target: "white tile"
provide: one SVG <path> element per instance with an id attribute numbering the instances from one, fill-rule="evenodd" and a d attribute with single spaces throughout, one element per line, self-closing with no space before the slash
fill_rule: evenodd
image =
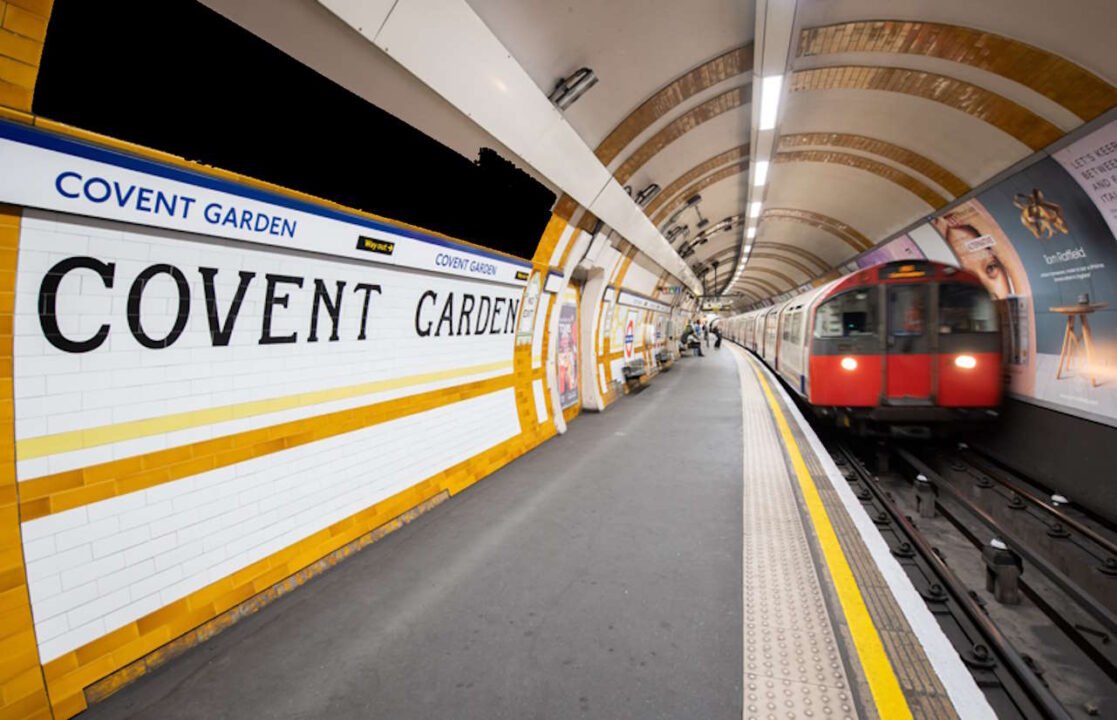
<path id="1" fill-rule="evenodd" d="M 150 574 L 130 587 L 131 596 L 136 599 L 157 593 L 178 581 L 182 578 L 183 572 L 179 566 L 173 566 L 160 572 Z"/>
<path id="2" fill-rule="evenodd" d="M 55 537 L 51 536 L 28 542 L 23 543 L 24 562 L 34 561 L 56 552 Z"/>
<path id="3" fill-rule="evenodd" d="M 154 572 L 154 560 L 148 559 L 135 564 L 127 565 L 113 573 L 99 577 L 97 581 L 98 595 L 107 596 L 123 588 L 129 588 L 150 577 Z"/>
<path id="4" fill-rule="evenodd" d="M 52 597 L 34 602 L 33 607 L 33 615 L 36 620 L 45 620 L 67 612 L 72 609 L 94 601 L 98 598 L 96 582 L 90 582 L 85 585 L 68 590 Z"/>
<path id="5" fill-rule="evenodd" d="M 150 529 L 146 526 L 140 526 L 97 541 L 92 544 L 92 551 L 94 556 L 99 558 L 110 554 L 115 553 L 142 543 L 150 537 Z"/>
<path id="6" fill-rule="evenodd" d="M 84 585 L 123 569 L 125 565 L 123 553 L 117 553 L 101 558 L 83 563 L 60 574 L 61 588 L 68 590 Z"/>
<path id="7" fill-rule="evenodd" d="M 88 545 L 97 540 L 116 534 L 118 530 L 119 522 L 116 517 L 105 517 L 99 520 L 90 522 L 81 526 L 57 533 L 54 537 L 59 552 L 81 545 Z"/>
<path id="8" fill-rule="evenodd" d="M 67 619 L 72 627 L 79 627 L 98 620 L 102 620 L 105 615 L 126 605 L 130 599 L 130 593 L 127 587 L 105 595 L 100 595 L 88 602 L 67 613 Z"/>
<path id="9" fill-rule="evenodd" d="M 105 634 L 105 628 L 102 620 L 98 618 L 83 626 L 79 627 L 51 640 L 41 642 L 39 647 L 41 660 L 44 664 L 73 649 L 99 638 Z"/>
<path id="10" fill-rule="evenodd" d="M 82 545 L 60 552 L 39 558 L 33 561 L 25 561 L 26 569 L 29 580 L 34 580 L 58 574 L 92 560 L 92 554 L 89 545 Z"/>
<path id="11" fill-rule="evenodd" d="M 28 587 L 29 597 L 33 606 L 38 603 L 46 599 L 62 592 L 63 588 L 59 575 L 53 575 L 29 582 Z"/>
<path id="12" fill-rule="evenodd" d="M 149 614 L 164 606 L 157 593 L 135 600 L 104 616 L 103 621 L 106 632 L 111 632 L 139 618 Z"/>
<path id="13" fill-rule="evenodd" d="M 56 616 L 34 624 L 35 636 L 40 643 L 51 640 L 67 632 L 70 628 L 69 624 L 65 615 L 56 615 Z"/>

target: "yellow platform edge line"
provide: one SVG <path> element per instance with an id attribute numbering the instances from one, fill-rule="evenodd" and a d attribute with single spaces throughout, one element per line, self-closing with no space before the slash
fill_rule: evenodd
<path id="1" fill-rule="evenodd" d="M 18 460 L 27 460 L 208 425 L 310 406 L 476 374 L 512 369 L 512 361 L 505 360 L 490 363 L 301 393 L 235 404 L 182 412 L 156 417 L 16 440 L 16 455 Z"/>
<path id="2" fill-rule="evenodd" d="M 881 718 L 902 720 L 913 717 L 904 694 L 864 600 L 813 479 L 805 463 L 801 450 L 765 377 L 752 359 L 748 358 L 759 381 L 791 461 L 825 560 L 853 639 L 858 658 L 866 674 L 872 696 Z"/>

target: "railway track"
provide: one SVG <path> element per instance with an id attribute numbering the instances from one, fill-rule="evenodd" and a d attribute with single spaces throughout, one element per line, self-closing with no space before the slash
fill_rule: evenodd
<path id="1" fill-rule="evenodd" d="M 1000 718 L 1073 718 L 1034 669 L 1028 658 L 1017 651 L 1011 642 L 990 618 L 976 597 L 948 564 L 940 551 L 927 540 L 917 526 L 897 504 L 859 455 L 844 441 L 828 434 L 821 434 L 839 468 L 850 483 L 889 546 L 968 667 Z"/>
<path id="2" fill-rule="evenodd" d="M 1002 468 L 962 445 L 956 450 L 929 450 L 897 449 L 895 454 L 917 474 L 926 477 L 938 495 L 934 506 L 978 548 L 984 548 L 993 537 L 1018 559 L 1025 571 L 1019 579 L 1020 590 L 1050 618 L 1113 682 L 1117 683 L 1117 599 L 1117 544 L 1110 529 L 1074 508 L 1058 495 L 1040 494 L 1034 484 Z"/>

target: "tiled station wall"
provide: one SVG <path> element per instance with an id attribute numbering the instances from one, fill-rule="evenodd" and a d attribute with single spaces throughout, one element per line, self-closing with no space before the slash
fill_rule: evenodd
<path id="1" fill-rule="evenodd" d="M 19 209 L 0 205 L 0 435 L 5 439 L 0 441 L 0 718 L 23 718 L 50 717 L 51 713 L 34 632 L 20 532 L 20 512 L 14 460 L 14 416 L 12 398 L 12 315 L 14 303 L 15 274 L 20 222 Z M 0 0 L 0 118 L 28 119 L 53 0 Z"/>
<path id="2" fill-rule="evenodd" d="M 15 464 L 20 525 L 7 528 L 9 538 L 21 538 L 36 650 L 56 718 L 70 716 L 85 707 L 85 688 L 125 668 L 130 678 L 142 669 L 130 664 L 329 555 L 415 506 L 461 490 L 553 434 L 542 369 L 529 360 L 544 353 L 542 323 L 528 346 L 513 346 L 521 288 L 349 262 L 70 215 L 8 208 L 4 235 L 15 263 L 15 303 L 12 327 Z M 501 310 L 481 332 L 418 335 L 441 315 L 429 294 L 485 297 Z M 62 339 L 104 336 L 100 346 L 82 353 L 65 352 L 53 344 L 41 319 L 45 278 L 73 257 L 91 259 L 112 271 L 111 282 L 88 266 L 66 273 L 58 284 L 52 310 Z M 138 308 L 128 302 L 139 276 L 151 267 L 175 268 L 188 285 L 189 308 L 171 270 L 147 281 Z M 277 279 L 288 302 L 281 306 L 266 303 L 267 278 Z M 315 294 L 321 290 L 343 298 L 336 322 Z M 158 339 L 177 333 L 168 347 L 145 347 L 136 334 Z M 218 325 L 215 332 L 209 312 L 205 276 L 210 275 Z M 235 319 L 226 313 L 243 286 L 243 297 Z M 294 342 L 261 343 L 264 335 Z"/>
<path id="3" fill-rule="evenodd" d="M 555 353 L 548 329 L 563 300 L 542 288 L 575 264 L 573 251 L 590 237 L 557 215 L 545 230 L 527 272 L 540 280 L 533 327 L 516 335 L 528 293 L 521 287 L 385 265 L 372 266 L 338 257 L 18 206 L 0 205 L 0 434 L 0 703 L 0 718 L 68 717 L 222 629 L 556 434 L 546 360 Z M 38 118 L 29 113 L 50 0 L 0 0 L 0 117 L 304 201 L 306 197 Z M 443 300 L 452 292 L 501 309 L 483 332 L 437 332 Z M 616 284 L 653 296 L 658 281 L 627 253 L 609 250 L 607 270 Z M 102 338 L 95 346 L 75 353 L 58 346 L 70 339 Z M 283 303 L 267 302 L 269 276 Z M 562 412 L 568 422 L 580 412 L 580 402 Z M 235 318 L 228 312 L 242 292 Z M 42 322 L 45 309 L 58 325 Z M 138 286 L 142 301 L 129 303 Z"/>
<path id="4" fill-rule="evenodd" d="M 0 369 L 0 407 L 9 441 L 0 448 L 0 530 L 5 536 L 0 592 L 0 717 L 66 718 L 224 628 L 424 510 L 466 488 L 556 433 L 546 360 L 554 354 L 549 328 L 564 298 L 579 297 L 579 290 L 559 290 L 590 236 L 555 215 L 524 274 L 540 280 L 533 327 L 528 328 L 524 287 L 265 244 L 7 204 L 0 212 Z M 615 285 L 651 296 L 662 280 L 625 252 L 602 256 Z M 492 308 L 482 329 L 478 312 L 466 330 L 458 310 L 445 319 L 443 302 L 452 294 Z M 655 346 L 640 335 L 637 348 L 653 366 Z M 568 422 L 580 412 L 579 402 L 560 411 Z"/>
<path id="5" fill-rule="evenodd" d="M 643 359 L 650 378 L 660 371 L 657 352 L 666 348 L 674 353 L 668 341 L 670 314 L 618 303 L 620 290 L 625 290 L 669 305 L 672 301 L 662 290 L 668 283 L 668 277 L 645 268 L 646 261 L 633 249 L 623 252 L 608 248 L 597 260 L 607 270 L 609 280 L 605 290 L 598 300 L 599 310 L 593 336 L 597 365 L 596 370 L 598 388 L 606 406 L 619 398 L 616 380 L 623 380 L 623 369 L 626 364 L 624 341 L 627 322 L 630 317 L 635 320 L 634 356 Z"/>

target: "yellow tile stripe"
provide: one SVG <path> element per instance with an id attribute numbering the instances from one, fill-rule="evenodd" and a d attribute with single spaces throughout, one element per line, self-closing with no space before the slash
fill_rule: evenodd
<path id="1" fill-rule="evenodd" d="M 22 542 L 14 455 L 11 446 L 14 429 L 11 374 L 13 341 L 11 317 L 14 301 L 15 273 L 21 222 L 20 210 L 11 206 L 0 205 L 0 320 L 0 399 L 0 529 L 0 718 L 49 718 L 50 714 L 44 679 L 42 675 L 27 584 Z"/>
<path id="2" fill-rule="evenodd" d="M 19 484 L 20 513 L 23 522 L 152 487 L 211 470 L 242 462 L 494 392 L 514 386 L 514 373 L 501 376 L 256 429 L 24 481 Z"/>
<path id="3" fill-rule="evenodd" d="M 552 214 L 533 256 L 533 263 L 537 265 L 548 266 L 552 254 L 562 234 L 568 225 L 567 221 L 558 215 Z"/>
<path id="4" fill-rule="evenodd" d="M 825 560 L 850 630 L 857 654 L 865 673 L 880 717 L 901 720 L 912 717 L 910 709 L 839 541 L 798 445 L 782 411 L 766 379 L 753 360 L 748 358 L 760 383 L 791 461 Z"/>
<path id="5" fill-rule="evenodd" d="M 84 688 L 155 651 L 232 608 L 241 607 L 271 587 L 375 529 L 381 527 L 443 492 L 455 495 L 537 445 L 518 435 L 423 481 L 381 502 L 364 509 L 277 552 L 47 663 L 43 667 L 56 719 L 68 718 L 87 708 Z"/>
<path id="6" fill-rule="evenodd" d="M 496 362 L 327 389 L 173 414 L 120 423 L 17 440 L 16 445 L 17 459 L 25 460 L 167 433 L 289 410 L 445 380 L 498 371 L 512 371 L 512 361 Z"/>

